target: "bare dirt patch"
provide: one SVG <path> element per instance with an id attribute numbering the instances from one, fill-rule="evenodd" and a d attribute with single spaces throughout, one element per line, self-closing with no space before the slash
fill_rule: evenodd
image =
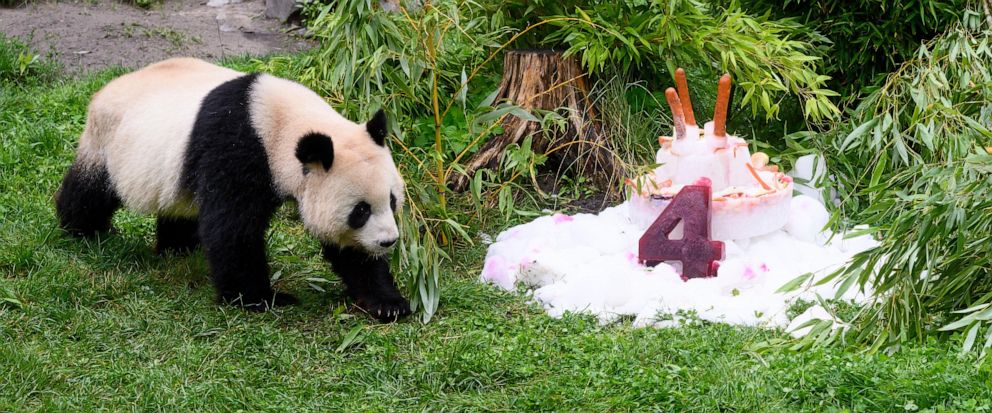
<path id="1" fill-rule="evenodd" d="M 150 9 L 145 9 L 111 0 L 91 0 L 83 2 L 54 2 L 32 3 L 16 8 L 0 8 L 0 32 L 20 38 L 41 53 L 49 53 L 62 63 L 67 72 L 78 73 L 114 66 L 137 67 L 173 56 L 190 56 L 213 60 L 246 54 L 259 55 L 296 51 L 307 47 L 307 43 L 286 33 L 286 27 L 275 20 L 263 18 L 264 0 L 169 0 Z"/>

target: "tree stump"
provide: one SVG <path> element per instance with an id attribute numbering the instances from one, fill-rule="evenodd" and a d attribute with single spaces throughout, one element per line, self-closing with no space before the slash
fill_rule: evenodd
<path id="1" fill-rule="evenodd" d="M 574 173 L 591 179 L 595 185 L 605 188 L 618 178 L 617 168 L 608 145 L 597 122 L 596 113 L 588 97 L 589 92 L 585 75 L 574 58 L 564 58 L 560 52 L 549 50 L 511 50 L 505 53 L 502 79 L 497 96 L 497 100 L 506 100 L 527 110 L 538 109 L 558 111 L 567 121 L 566 130 L 544 131 L 540 122 L 528 121 L 509 115 L 502 122 L 503 133 L 484 143 L 465 165 L 465 174 L 456 174 L 449 177 L 448 186 L 457 192 L 465 190 L 475 172 L 483 168 L 495 168 L 501 162 L 505 148 L 514 143 L 520 143 L 528 136 L 532 137 L 532 149 L 537 153 L 545 153 L 550 150 L 549 159 L 560 167 L 571 169 Z"/>

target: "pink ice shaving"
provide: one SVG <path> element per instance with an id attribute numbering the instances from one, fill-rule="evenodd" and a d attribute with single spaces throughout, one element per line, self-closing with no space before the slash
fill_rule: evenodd
<path id="1" fill-rule="evenodd" d="M 486 260 L 481 275 L 483 279 L 491 281 L 505 288 L 509 288 L 513 286 L 513 280 L 510 278 L 511 272 L 508 264 L 503 257 L 498 255 L 490 257 Z"/>
<path id="2" fill-rule="evenodd" d="M 633 252 L 627 252 L 626 257 L 627 261 L 633 264 L 639 264 L 638 255 Z"/>

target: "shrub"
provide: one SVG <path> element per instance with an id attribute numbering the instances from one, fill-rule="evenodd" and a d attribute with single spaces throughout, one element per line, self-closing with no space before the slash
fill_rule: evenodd
<path id="1" fill-rule="evenodd" d="M 813 37 L 805 35 L 810 31 L 791 20 L 774 20 L 764 16 L 749 15 L 734 4 L 719 8 L 697 0 L 549 1 L 524 2 L 509 0 L 509 15 L 530 22 L 541 18 L 553 27 L 546 36 L 533 42 L 548 47 L 564 47 L 567 55 L 576 55 L 590 72 L 608 77 L 615 74 L 632 74 L 640 78 L 660 78 L 659 74 L 672 74 L 677 66 L 704 68 L 715 80 L 721 72 L 731 72 L 743 95 L 737 100 L 740 107 L 750 107 L 753 115 L 763 112 L 768 120 L 779 116 L 782 101 L 792 96 L 800 98 L 803 115 L 814 120 L 829 119 L 840 113 L 829 98 L 838 95 L 826 87 L 828 77 L 820 75 Z"/>
<path id="2" fill-rule="evenodd" d="M 855 95 L 865 87 L 877 84 L 884 79 L 885 74 L 897 68 L 904 60 L 911 59 L 921 44 L 942 33 L 960 18 L 968 0 L 871 0 L 855 1 L 833 0 L 740 0 L 743 8 L 759 13 L 768 13 L 778 18 L 793 18 L 829 39 L 829 45 L 823 45 L 823 55 L 828 56 L 823 67 L 825 74 L 831 76 L 830 87 L 847 95 Z"/>
<path id="3" fill-rule="evenodd" d="M 977 13 L 965 12 L 964 23 L 920 48 L 852 111 L 851 120 L 831 133 L 803 142 L 822 151 L 832 176 L 825 184 L 838 193 L 841 201 L 834 214 L 834 223 L 861 222 L 879 231 L 880 247 L 856 255 L 851 265 L 820 282 L 839 281 L 844 290 L 855 286 L 868 287 L 874 291 L 873 301 L 858 312 L 853 323 L 856 333 L 847 337 L 892 351 L 908 340 L 922 340 L 938 328 L 951 330 L 967 328 L 963 349 L 972 349 L 979 332 L 984 331 L 983 354 L 992 344 L 992 284 L 988 257 L 992 252 L 992 207 L 989 201 L 992 182 L 992 133 L 987 127 L 992 121 L 992 50 L 989 46 L 992 33 Z M 826 329 L 813 342 L 835 340 L 838 334 Z"/>

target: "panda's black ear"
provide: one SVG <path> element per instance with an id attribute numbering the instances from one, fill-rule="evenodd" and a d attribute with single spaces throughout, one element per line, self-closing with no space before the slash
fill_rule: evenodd
<path id="1" fill-rule="evenodd" d="M 297 145 L 295 153 L 298 160 L 305 165 L 318 163 L 323 167 L 324 171 L 328 171 L 333 163 L 334 151 L 331 138 L 325 135 L 315 132 L 311 132 L 300 139 Z"/>
<path id="2" fill-rule="evenodd" d="M 366 127 L 369 134 L 375 142 L 377 144 L 381 146 L 385 146 L 385 139 L 387 135 L 387 120 L 386 115 L 382 109 L 380 109 L 374 114 L 373 118 L 366 123 Z"/>

